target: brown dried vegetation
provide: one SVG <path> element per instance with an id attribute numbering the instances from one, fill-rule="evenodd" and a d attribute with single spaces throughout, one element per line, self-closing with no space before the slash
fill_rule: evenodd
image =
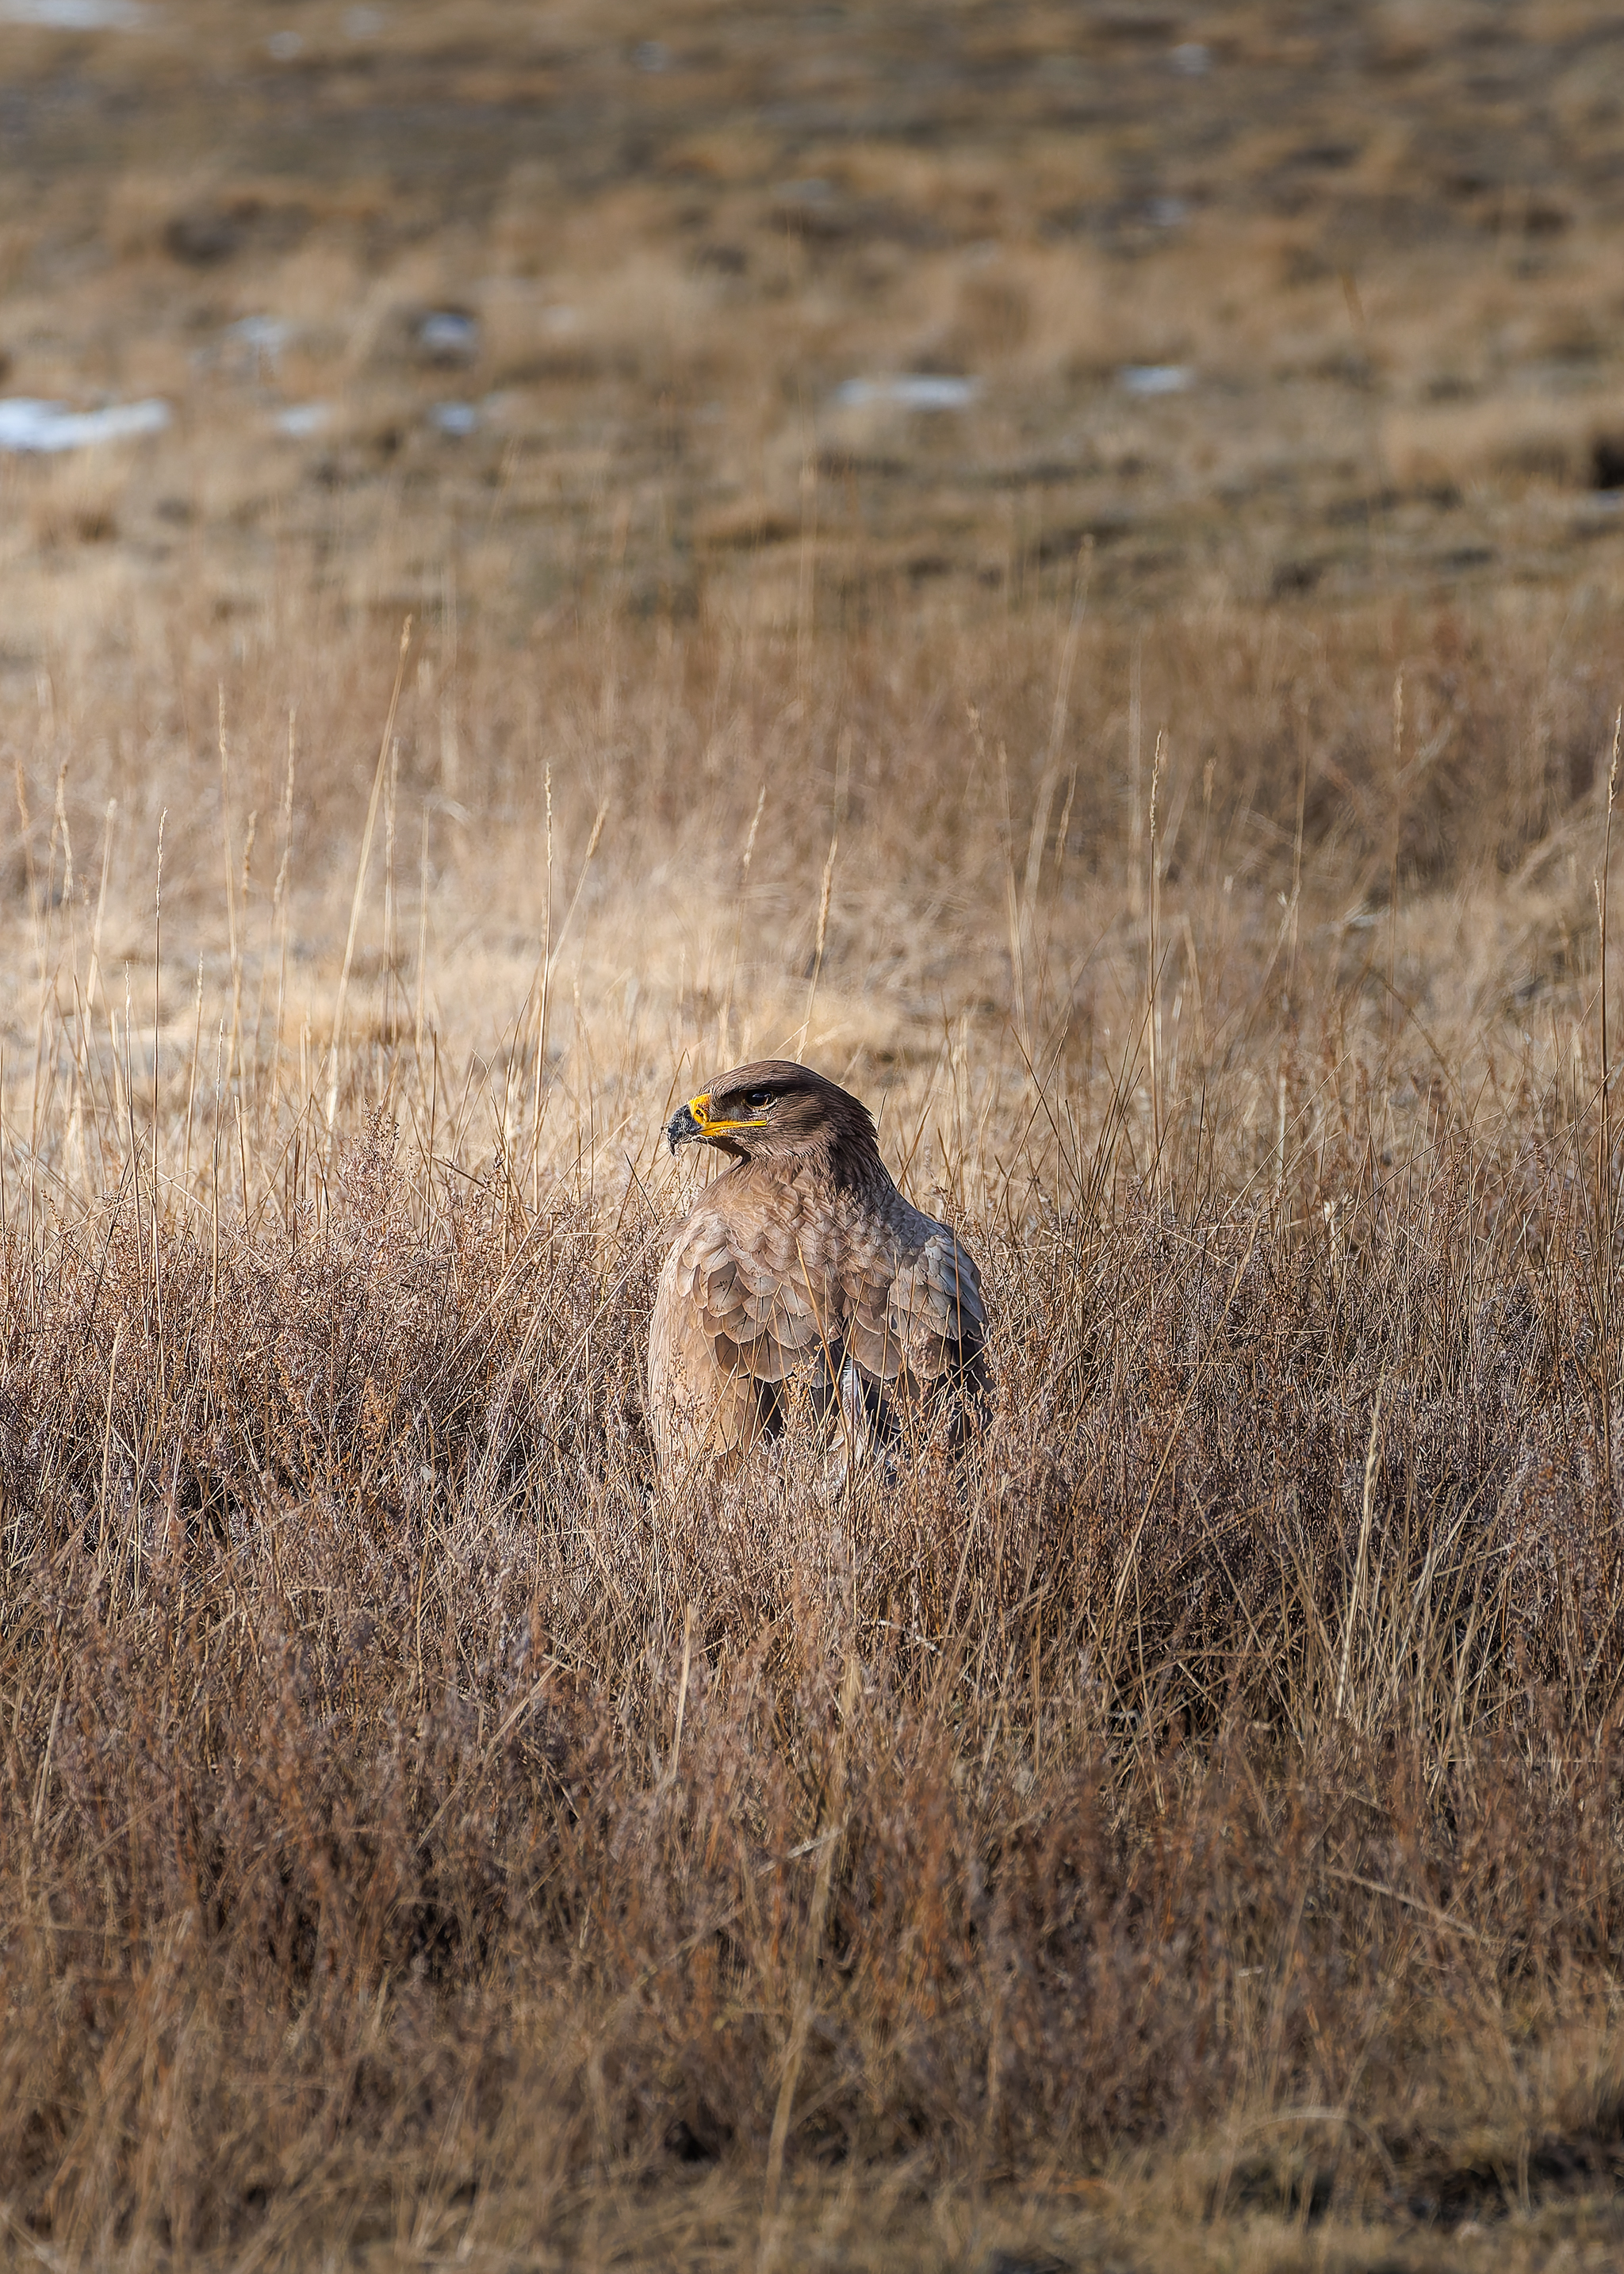
<path id="1" fill-rule="evenodd" d="M 831 1502 L 810 1446 L 676 1507 L 656 1498 L 637 1374 L 663 1217 L 633 1183 L 607 1202 L 561 1166 L 467 1171 L 407 1158 L 382 1113 L 324 1155 L 315 1103 L 306 1173 L 268 1181 L 247 1220 L 152 1196 L 153 1141 L 135 1120 L 115 1193 L 26 1222 L 12 1139 L 0 1398 L 6 1571 L 0 1891 L 10 2219 L 64 2261 L 296 2260 L 332 2233 L 497 2261 L 528 2235 L 577 2236 L 593 2199 L 689 2166 L 817 2187 L 842 2172 L 990 2191 L 1168 2155 L 1213 2208 L 1458 2218 L 1525 2210 L 1543 2183 L 1609 2184 L 1620 2151 L 1612 1991 L 1620 1917 L 1618 1291 L 1590 1077 L 1568 1048 L 1492 1112 L 1416 1091 L 1407 1142 L 1383 1141 L 1371 1073 L 1402 1086 L 1371 1034 L 1363 1072 L 1275 1030 L 1285 1141 L 1246 1156 L 1220 1063 L 1159 1101 L 1059 1071 L 1024 1085 L 1026 1199 L 970 1210 L 998 1322 L 996 1411 L 961 1466 L 926 1457 Z M 755 2248 L 756 2210 L 689 2186 L 689 2244 Z M 985 1193 L 993 1163 L 947 1146 L 943 1165 Z"/>

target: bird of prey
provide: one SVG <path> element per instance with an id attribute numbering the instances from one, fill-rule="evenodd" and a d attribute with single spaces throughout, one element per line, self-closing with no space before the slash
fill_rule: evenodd
<path id="1" fill-rule="evenodd" d="M 903 1422 L 946 1398 L 958 1434 L 986 1394 L 986 1311 L 978 1269 L 952 1231 L 905 1201 L 883 1164 L 872 1118 L 859 1101 L 821 1075 L 792 1062 L 766 1059 L 720 1074 L 675 1114 L 666 1132 L 671 1149 L 701 1141 L 731 1156 L 732 1165 L 704 1190 L 666 1256 L 653 1306 L 649 1350 L 650 1414 L 661 1475 L 682 1477 L 703 1460 L 733 1467 L 759 1439 L 781 1433 L 797 1403 L 805 1398 L 842 1453 L 842 1466 L 896 1436 Z"/>

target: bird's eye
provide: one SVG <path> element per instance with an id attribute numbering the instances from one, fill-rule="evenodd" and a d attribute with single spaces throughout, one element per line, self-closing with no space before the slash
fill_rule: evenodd
<path id="1" fill-rule="evenodd" d="M 774 1093 L 769 1089 L 759 1088 L 745 1094 L 745 1103 L 753 1112 L 765 1111 L 774 1102 Z"/>

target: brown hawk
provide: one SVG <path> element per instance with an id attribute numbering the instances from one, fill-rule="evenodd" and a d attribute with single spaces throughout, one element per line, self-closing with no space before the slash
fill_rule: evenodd
<path id="1" fill-rule="evenodd" d="M 915 1209 L 898 1191 L 880 1158 L 873 1121 L 860 1102 L 822 1076 L 790 1061 L 752 1062 L 719 1076 L 674 1115 L 666 1132 L 671 1148 L 702 1141 L 731 1156 L 733 1165 L 706 1187 L 675 1238 L 661 1274 L 652 1319 L 649 1353 L 650 1412 L 661 1473 L 680 1476 L 703 1458 L 735 1464 L 759 1438 L 781 1433 L 801 1391 L 850 1459 L 896 1436 L 903 1420 L 946 1398 L 956 1435 L 986 1394 L 986 1312 L 978 1269 L 950 1228 Z"/>

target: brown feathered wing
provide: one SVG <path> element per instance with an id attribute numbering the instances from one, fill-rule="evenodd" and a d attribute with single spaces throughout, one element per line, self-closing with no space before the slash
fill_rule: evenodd
<path id="1" fill-rule="evenodd" d="M 863 1442 L 892 1433 L 902 1415 L 940 1383 L 949 1381 L 978 1396 L 985 1389 L 985 1309 L 977 1268 L 952 1232 L 895 1197 L 895 1223 L 864 1219 L 828 1230 L 754 1212 L 743 1223 L 728 1209 L 702 1205 L 679 1233 L 662 1269 L 651 1326 L 649 1390 L 661 1472 L 684 1467 L 703 1455 L 738 1457 L 760 1435 L 782 1427 L 792 1386 L 804 1383 L 820 1411 L 839 1411 L 844 1430 Z"/>

